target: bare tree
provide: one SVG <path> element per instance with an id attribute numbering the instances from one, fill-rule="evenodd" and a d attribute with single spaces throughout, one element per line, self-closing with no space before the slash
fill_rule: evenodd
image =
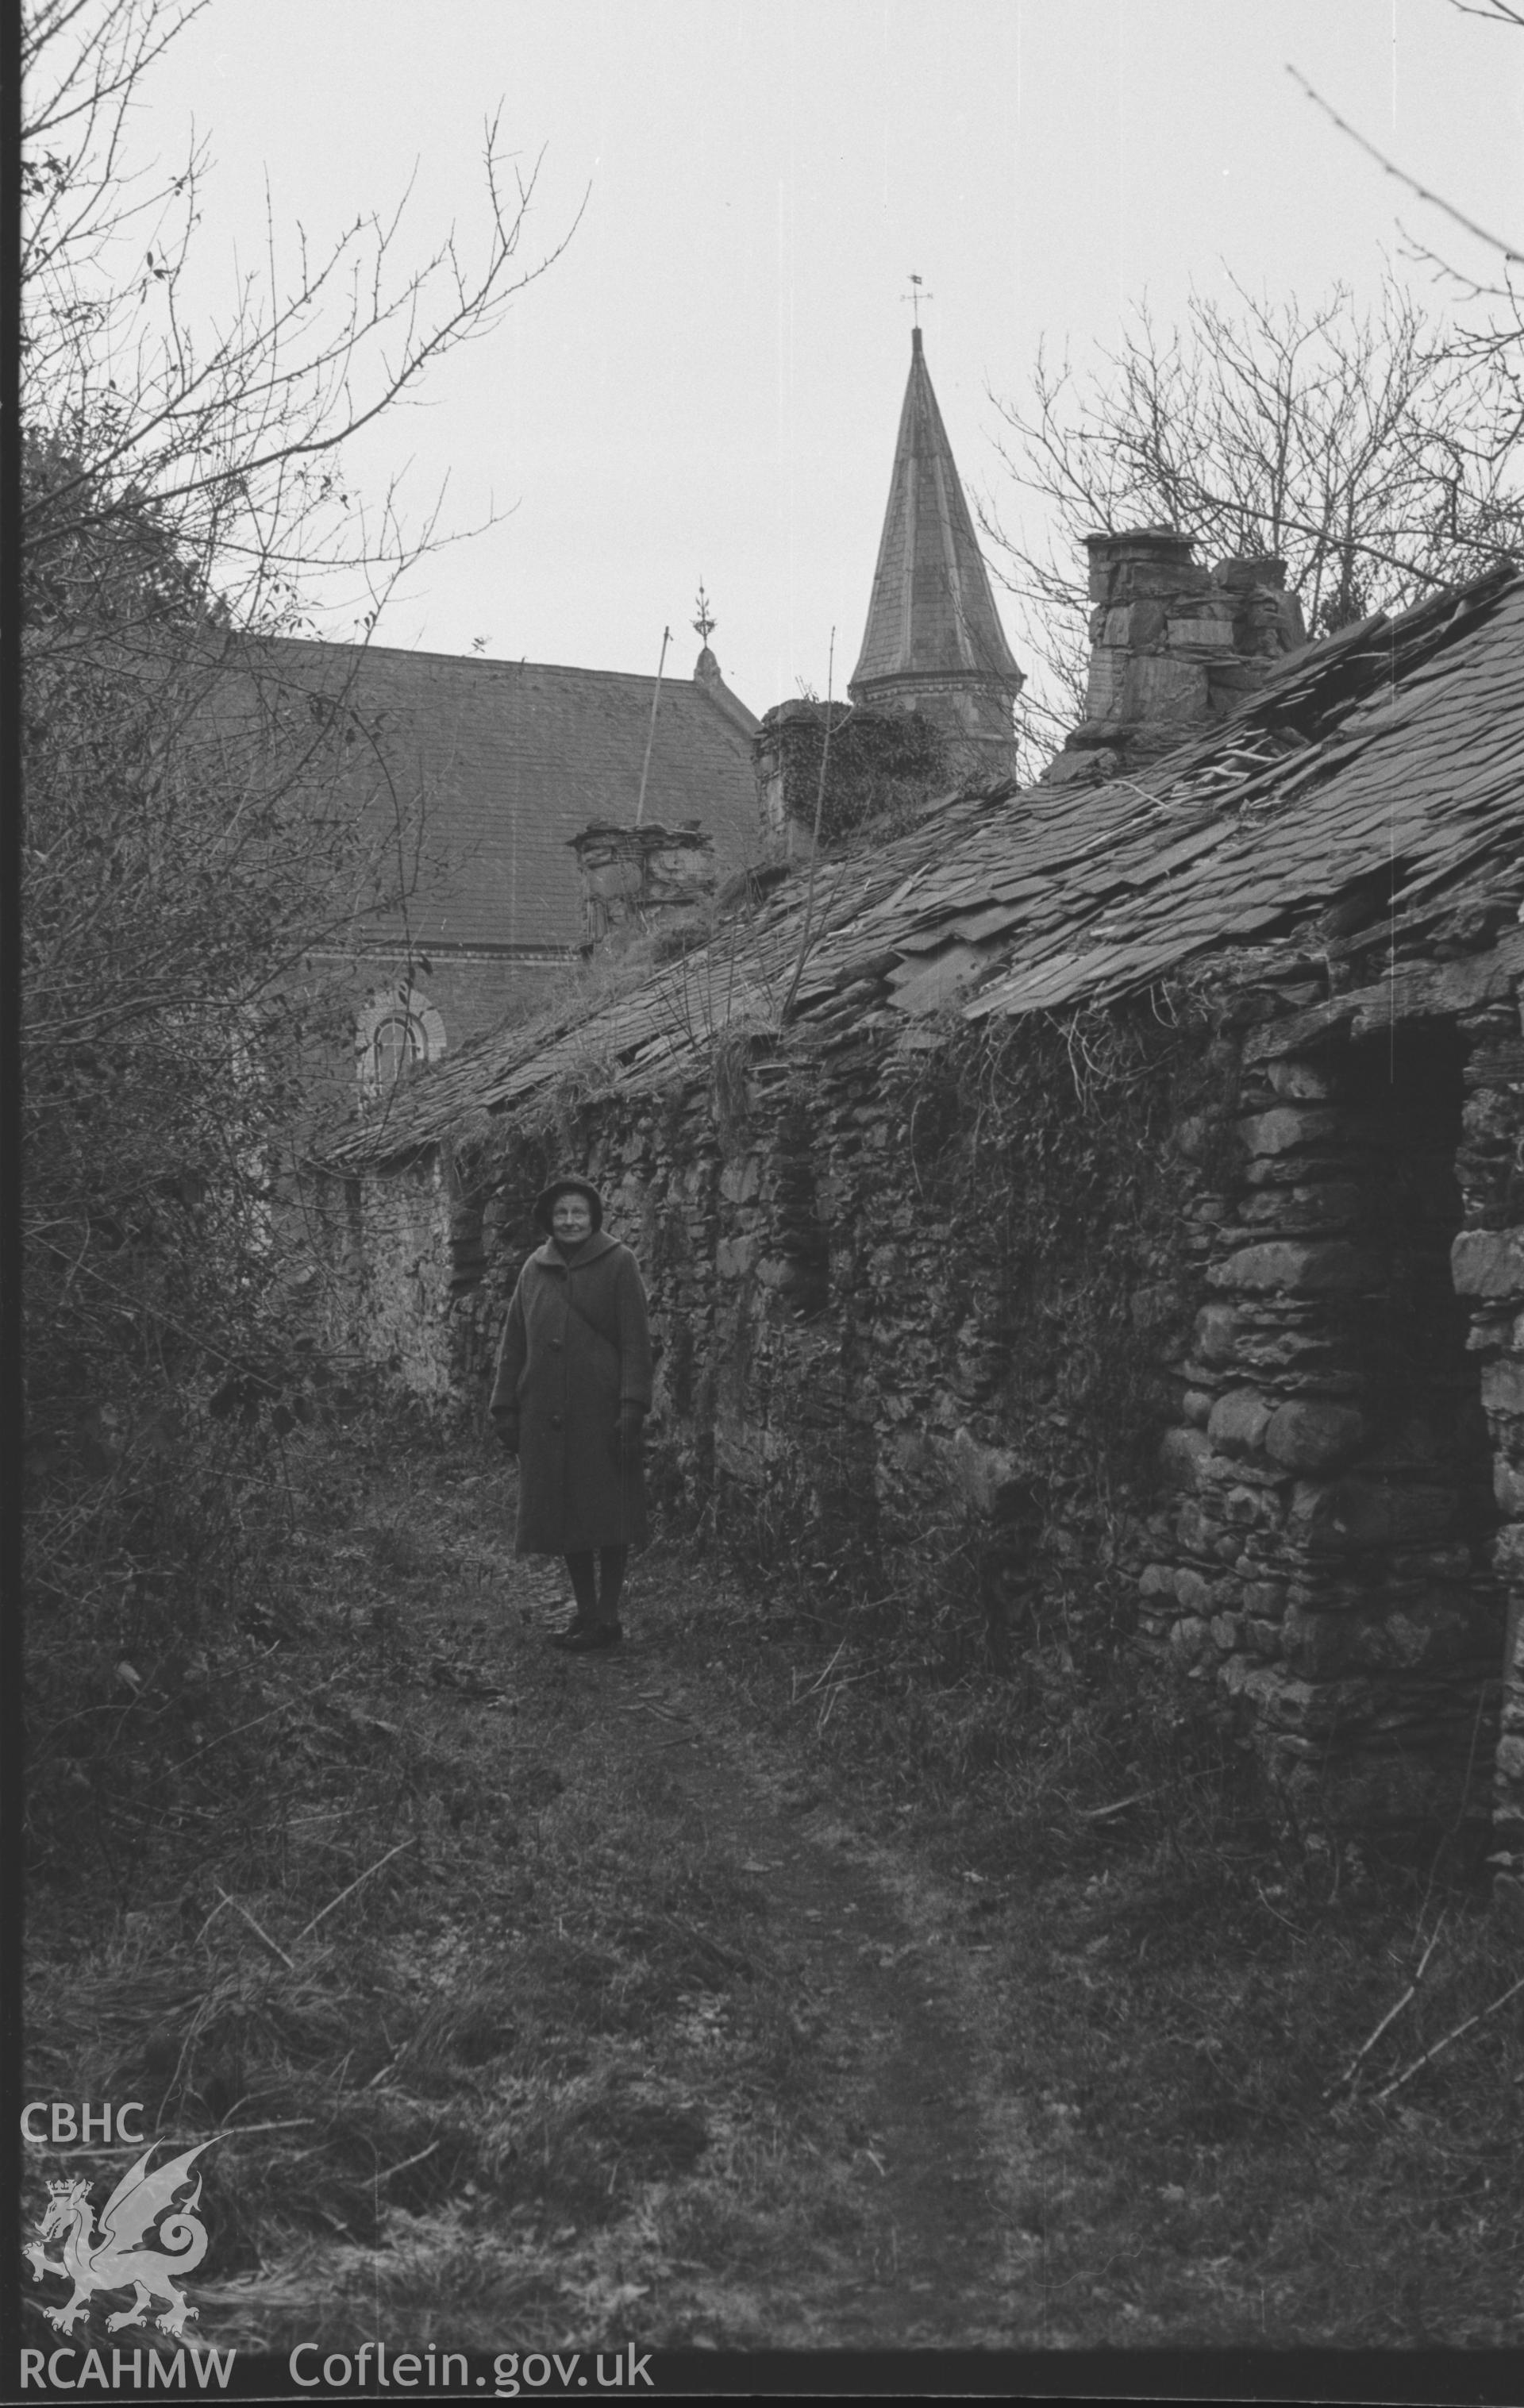
<path id="1" fill-rule="evenodd" d="M 534 178 L 503 179 L 489 126 L 474 258 L 452 234 L 417 267 L 403 259 L 400 212 L 358 219 L 320 260 L 297 237 L 288 281 L 268 225 L 263 268 L 240 280 L 222 324 L 196 322 L 189 299 L 204 152 L 165 179 L 129 173 L 128 114 L 156 60 L 203 0 L 36 0 L 26 22 L 22 400 L 23 1063 L 28 1437 L 36 1473 L 28 1527 L 44 1792 L 57 1716 L 121 1735 L 120 1661 L 151 1687 L 156 1660 L 221 1645 L 250 1539 L 278 1484 L 280 1437 L 312 1391 L 315 1332 L 293 1306 L 275 1157 L 309 1098 L 313 1060 L 333 1050 L 349 997 L 312 969 L 379 910 L 404 909 L 419 837 L 415 797 L 392 791 L 383 751 L 353 702 L 351 654 L 315 655 L 301 674 L 285 636 L 301 626 L 311 585 L 339 571 L 358 585 L 363 633 L 395 579 L 443 536 L 437 514 L 407 529 L 390 492 L 367 509 L 344 476 L 345 443 L 402 400 L 449 350 L 484 335 L 560 249 L 520 265 Z"/>
<path id="2" fill-rule="evenodd" d="M 1008 434 L 1000 448 L 1018 500 L 982 514 L 1001 575 L 1023 611 L 1026 652 L 1039 674 L 1029 706 L 1055 738 L 1082 712 L 1088 609 L 1081 538 L 1090 532 L 1163 523 L 1194 538 L 1206 555 L 1267 554 L 1282 558 L 1310 629 L 1327 631 L 1479 570 L 1524 545 L 1524 499 L 1516 457 L 1523 408 L 1517 346 L 1455 332 L 1389 278 L 1374 309 L 1361 313 L 1342 285 L 1316 308 L 1257 297 L 1235 283 L 1233 306 L 1194 294 L 1183 327 L 1166 334 L 1141 304 L 1125 323 L 1119 341 L 1082 372 L 1038 354 L 1029 399 L 996 401 Z"/>
<path id="3" fill-rule="evenodd" d="M 318 572 L 341 569 L 366 581 L 371 618 L 388 583 L 441 535 L 436 515 L 420 529 L 402 526 L 391 490 L 365 505 L 344 480 L 344 446 L 416 388 L 450 351 L 491 332 L 511 302 L 558 258 L 569 233 L 527 265 L 520 260 L 538 165 L 525 176 L 499 157 L 497 118 L 485 127 L 480 222 L 470 246 L 451 231 L 417 265 L 402 252 L 407 194 L 384 214 L 363 213 L 319 256 L 297 227 L 284 265 L 268 200 L 261 265 L 240 274 L 221 323 L 192 323 L 184 296 L 208 152 L 197 143 L 168 175 L 128 170 L 129 114 L 155 61 L 208 0 L 35 0 L 23 34 L 22 415 L 34 441 L 73 466 L 34 493 L 25 530 L 29 553 L 41 563 L 107 512 L 148 497 L 172 517 L 177 544 L 240 624 L 295 619 Z"/>

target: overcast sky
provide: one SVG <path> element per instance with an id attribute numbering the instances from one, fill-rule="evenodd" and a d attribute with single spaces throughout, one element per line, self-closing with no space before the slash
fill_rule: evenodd
<path id="1" fill-rule="evenodd" d="M 861 641 L 909 349 L 909 272 L 924 278 L 927 359 L 970 497 L 1000 495 L 993 394 L 1020 392 L 1041 338 L 1081 358 L 1144 295 L 1162 322 L 1227 277 L 1309 301 L 1340 278 L 1368 296 L 1406 226 L 1465 247 L 1336 133 L 1292 82 L 1291 64 L 1386 150 L 1486 223 L 1524 238 L 1524 40 L 1434 0 L 215 0 L 155 69 L 134 129 L 141 153 L 173 157 L 193 117 L 215 158 L 199 238 L 201 272 L 223 284 L 263 224 L 266 179 L 277 226 L 321 238 L 363 208 L 386 208 L 417 169 L 403 247 L 420 257 L 453 219 L 467 242 L 479 217 L 481 122 L 502 102 L 501 147 L 542 165 L 522 262 L 555 245 L 587 200 L 569 249 L 488 339 L 447 363 L 417 407 L 386 420 L 350 466 L 368 492 L 403 467 L 419 515 L 448 472 L 447 517 L 463 525 L 497 508 L 500 524 L 421 567 L 377 632 L 385 642 L 649 672 L 670 624 L 669 672 L 691 672 L 695 587 L 706 581 L 726 678 L 757 711 L 811 683 L 823 693 L 833 626 L 839 692 Z"/>

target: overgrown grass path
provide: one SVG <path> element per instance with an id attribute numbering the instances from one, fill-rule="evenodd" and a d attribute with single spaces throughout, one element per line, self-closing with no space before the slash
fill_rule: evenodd
<path id="1" fill-rule="evenodd" d="M 29 1930 L 28 2098 L 144 2101 L 144 2129 L 180 2148 L 204 2140 L 208 2253 L 190 2287 L 201 2339 L 247 2347 L 574 2349 L 662 2346 L 1512 2346 L 1524 2337 L 1524 2036 L 1515 1994 L 1521 1940 L 1461 1866 L 1371 1872 L 1355 1860 L 1299 1856 L 1253 1817 L 1219 1758 L 1191 1756 L 1162 1706 L 1084 1684 L 1033 1657 L 1019 1679 L 888 1677 L 850 1616 L 825 1632 L 806 1579 L 739 1595 L 712 1560 L 653 1551 L 633 1570 L 624 1648 L 589 1659 L 548 1647 L 562 1577 L 511 1556 L 509 1482 L 477 1452 L 378 1423 L 374 1437 L 293 1452 L 281 1584 L 263 1627 L 224 1633 L 198 1678 L 138 1648 L 130 1701 L 100 1723 L 111 1744 L 59 1774 L 76 1819 L 40 1826 Z M 23 2214 L 40 2217 L 50 2179 L 84 2174 L 98 2206 L 133 2150 L 29 2149 Z M 36 2341 L 59 2278 L 24 2289 Z M 104 2294 L 89 2313 L 93 2343 L 120 2300 Z"/>
<path id="2" fill-rule="evenodd" d="M 1034 2337 L 1004 2243 L 1022 2152 L 951 1893 L 872 1833 L 780 1732 L 748 1730 L 711 1573 L 655 1555 L 634 1572 L 625 1647 L 608 1657 L 565 1657 L 547 1644 L 561 1580 L 510 1557 L 503 1481 L 455 1467 L 315 1566 L 327 1640 L 306 1639 L 252 1764 L 219 1808 L 165 1834 L 93 1946 L 35 1921 L 32 2056 L 39 2094 L 136 2097 L 166 2143 L 221 2133 L 207 2176 L 213 2243 L 193 2296 L 201 2337 L 282 2351 L 299 2341 L 487 2347 L 1008 2344 Z M 64 2161 L 46 2150 L 28 2168 L 33 2214 Z M 73 2150 L 67 2171 L 114 2176 L 114 2158 Z"/>
<path id="3" fill-rule="evenodd" d="M 588 1669 L 591 1711 L 614 1707 L 624 1727 L 621 1747 L 665 1756 L 665 1801 L 679 1845 L 698 1848 L 718 1885 L 734 1884 L 767 1931 L 768 1972 L 802 2058 L 790 2086 L 797 2097 L 776 2173 L 797 2192 L 799 2253 L 766 2269 L 720 2271 L 694 2288 L 693 2306 L 721 2334 L 794 2343 L 915 2345 L 1009 2343 L 1031 2320 L 1005 2243 L 1027 2158 L 1013 2101 L 1002 2097 L 985 2030 L 986 2006 L 952 1936 L 957 1908 L 843 1815 L 838 1803 L 791 1776 L 774 1750 L 749 1742 L 703 1680 L 682 1670 L 680 1642 L 657 1641 L 616 1664 Z M 628 1680 L 643 1710 L 633 1713 L 620 1694 Z"/>

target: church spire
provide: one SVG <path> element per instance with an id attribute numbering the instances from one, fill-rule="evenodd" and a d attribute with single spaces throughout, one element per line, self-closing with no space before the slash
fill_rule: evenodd
<path id="1" fill-rule="evenodd" d="M 898 433 L 891 480 L 862 652 L 848 686 L 852 701 L 872 708 L 920 709 L 954 734 L 990 748 L 1012 744 L 1011 705 L 1024 680 L 1007 646 L 925 361 L 922 329 L 913 328 L 911 364 Z"/>

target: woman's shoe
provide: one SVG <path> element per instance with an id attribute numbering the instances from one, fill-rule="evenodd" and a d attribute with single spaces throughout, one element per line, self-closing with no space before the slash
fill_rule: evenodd
<path id="1" fill-rule="evenodd" d="M 621 1626 L 616 1622 L 610 1624 L 575 1625 L 568 1630 L 553 1639 L 551 1643 L 567 1652 L 591 1652 L 610 1648 L 622 1641 Z"/>
<path id="2" fill-rule="evenodd" d="M 548 1643 L 556 1648 L 563 1648 L 575 1641 L 580 1641 L 593 1626 L 577 1614 L 548 1632 Z"/>

